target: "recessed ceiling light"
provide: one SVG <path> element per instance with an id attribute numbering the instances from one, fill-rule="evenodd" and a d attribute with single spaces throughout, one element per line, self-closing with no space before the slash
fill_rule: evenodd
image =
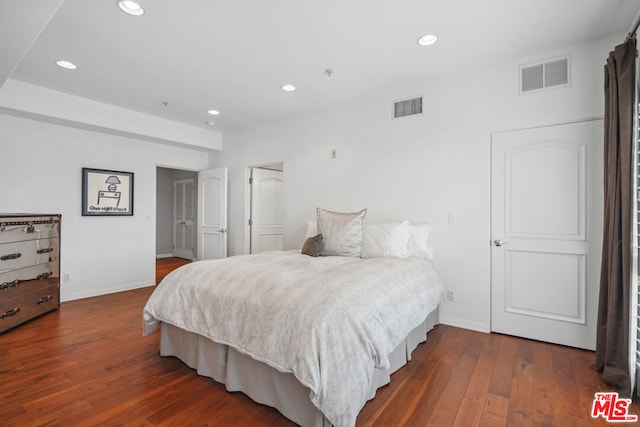
<path id="1" fill-rule="evenodd" d="M 59 66 L 66 69 L 73 70 L 77 69 L 77 66 L 71 62 L 64 60 L 59 60 L 55 63 Z"/>
<path id="2" fill-rule="evenodd" d="M 286 84 L 282 86 L 282 90 L 290 92 L 296 90 L 296 87 L 290 84 Z"/>
<path id="3" fill-rule="evenodd" d="M 137 2 L 129 0 L 122 0 L 117 3 L 119 8 L 126 13 L 130 15 L 136 16 L 140 16 L 144 14 L 144 9 Z"/>
<path id="4" fill-rule="evenodd" d="M 214 126 L 215 125 L 215 121 L 209 120 L 210 121 L 206 121 L 205 123 L 210 126 Z"/>
<path id="5" fill-rule="evenodd" d="M 421 37 L 417 40 L 417 43 L 422 46 L 428 46 L 433 44 L 437 42 L 438 38 L 436 35 L 430 34 L 428 34 Z"/>
<path id="6" fill-rule="evenodd" d="M 208 110 L 208 114 L 212 115 L 216 115 L 216 116 L 220 114 L 221 113 L 217 110 L 215 110 L 211 109 L 213 110 Z"/>

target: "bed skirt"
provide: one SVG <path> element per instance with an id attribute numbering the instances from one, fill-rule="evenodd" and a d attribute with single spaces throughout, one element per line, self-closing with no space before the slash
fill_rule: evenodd
<path id="1" fill-rule="evenodd" d="M 241 391 L 255 401 L 275 408 L 287 418 L 304 427 L 328 427 L 332 425 L 313 404 L 310 399 L 310 389 L 299 382 L 293 374 L 281 372 L 262 362 L 256 360 L 225 345 L 216 343 L 205 337 L 162 322 L 160 349 L 161 356 L 176 356 L 200 375 L 212 378 L 218 382 L 223 383 L 228 391 Z M 428 331 L 438 324 L 438 309 L 435 309 L 423 323 L 411 331 L 403 343 L 395 348 L 389 358 L 391 366 L 388 370 L 375 369 L 371 388 L 367 400 L 374 398 L 377 388 L 390 383 L 390 375 L 411 360 L 411 354 L 420 343 L 426 341 Z"/>

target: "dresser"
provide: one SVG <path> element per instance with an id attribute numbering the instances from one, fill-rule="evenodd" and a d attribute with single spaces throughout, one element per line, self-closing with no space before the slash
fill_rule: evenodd
<path id="1" fill-rule="evenodd" d="M 59 285 L 60 271 L 60 233 L 61 215 L 55 214 L 0 214 L 0 333 L 59 307 L 60 295 Z"/>

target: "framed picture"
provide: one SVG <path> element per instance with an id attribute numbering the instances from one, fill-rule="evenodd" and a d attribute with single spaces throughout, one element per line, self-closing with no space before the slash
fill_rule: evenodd
<path id="1" fill-rule="evenodd" d="M 86 168 L 82 168 L 82 216 L 133 216 L 134 174 L 131 172 L 126 172 L 107 170 Z"/>

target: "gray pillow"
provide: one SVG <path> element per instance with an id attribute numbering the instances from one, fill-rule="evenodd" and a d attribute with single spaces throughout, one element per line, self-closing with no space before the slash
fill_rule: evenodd
<path id="1" fill-rule="evenodd" d="M 317 208 L 317 221 L 318 233 L 323 234 L 324 244 L 322 255 L 330 255 L 354 257 L 360 257 L 363 238 L 363 220 L 366 213 L 366 209 L 353 213 L 346 213 L 334 212 L 319 208 Z"/>
<path id="2" fill-rule="evenodd" d="M 307 255 L 314 257 L 317 257 L 321 255 L 323 247 L 323 234 L 317 234 L 317 235 L 307 238 L 304 243 L 301 253 Z"/>

